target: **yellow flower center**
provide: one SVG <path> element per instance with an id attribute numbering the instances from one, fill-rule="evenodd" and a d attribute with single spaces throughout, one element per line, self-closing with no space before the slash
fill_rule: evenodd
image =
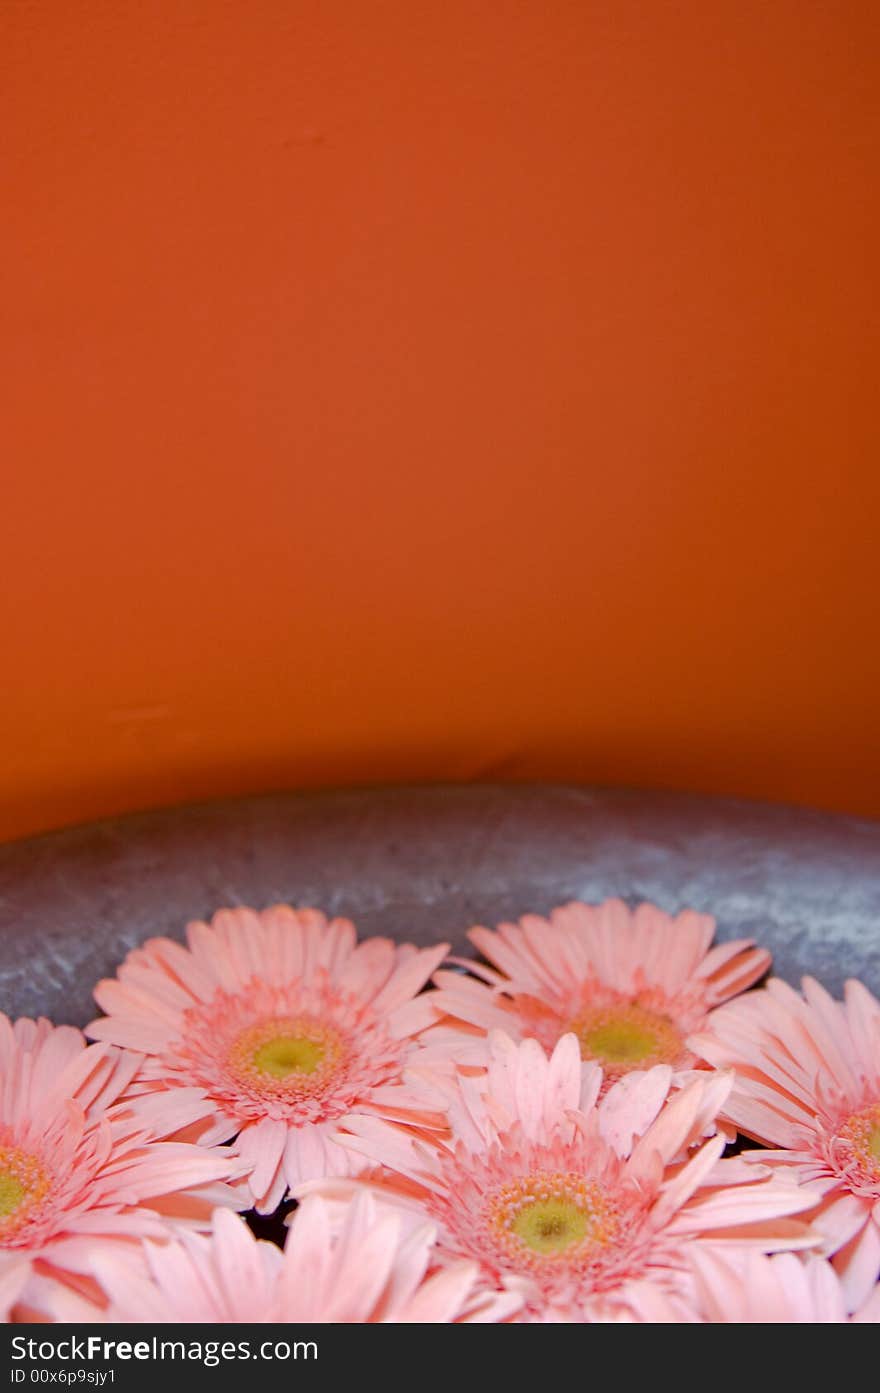
<path id="1" fill-rule="evenodd" d="M 10 1241 L 39 1201 L 43 1199 L 49 1189 L 49 1177 L 40 1162 L 33 1155 L 14 1147 L 0 1147 L 0 1244 Z"/>
<path id="2" fill-rule="evenodd" d="M 19 1207 L 27 1192 L 20 1179 L 9 1170 L 0 1170 L 0 1218 L 5 1218 L 14 1213 Z"/>
<path id="3" fill-rule="evenodd" d="M 234 1041 L 228 1057 L 229 1067 L 239 1081 L 263 1092 L 288 1096 L 310 1094 L 323 1087 L 344 1052 L 343 1040 L 337 1031 L 315 1018 L 304 1016 L 267 1019 L 241 1032 Z"/>
<path id="4" fill-rule="evenodd" d="M 535 1262 L 558 1261 L 561 1257 L 586 1258 L 612 1242 L 619 1228 L 619 1218 L 615 1207 L 598 1185 L 575 1173 L 539 1172 L 502 1186 L 488 1201 L 488 1219 L 501 1249 L 514 1266 L 533 1266 Z"/>
<path id="5" fill-rule="evenodd" d="M 539 1253 L 560 1252 L 587 1237 L 589 1226 L 588 1215 L 573 1201 L 558 1197 L 543 1201 L 536 1201 L 520 1210 L 511 1223 L 511 1230 L 526 1246 Z"/>
<path id="6" fill-rule="evenodd" d="M 619 1075 L 634 1069 L 645 1069 L 661 1063 L 672 1064 L 680 1057 L 683 1049 L 682 1037 L 670 1019 L 666 1016 L 633 1003 L 624 1003 L 619 1005 L 598 1007 L 584 1010 L 565 1027 L 566 1031 L 573 1031 L 580 1041 L 582 1058 L 598 1061 L 609 1075 Z"/>
<path id="7" fill-rule="evenodd" d="M 874 1104 L 852 1115 L 841 1128 L 838 1135 L 857 1160 L 870 1179 L 880 1182 L 880 1104 Z"/>
<path id="8" fill-rule="evenodd" d="M 276 1036 L 257 1048 L 253 1056 L 254 1067 L 276 1078 L 284 1078 L 293 1073 L 311 1074 L 316 1070 L 325 1057 L 326 1049 L 323 1043 L 305 1036 Z"/>

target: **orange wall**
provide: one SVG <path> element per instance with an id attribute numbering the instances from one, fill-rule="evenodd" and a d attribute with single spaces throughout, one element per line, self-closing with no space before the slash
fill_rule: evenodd
<path id="1" fill-rule="evenodd" d="M 878 642 L 878 49 L 880 10 L 874 0 L 663 0 L 8 0 L 0 15 L 3 158 L 3 436 L 0 836 L 12 836 L 121 809 L 234 791 L 380 779 L 545 777 L 675 786 L 802 801 L 880 815 L 880 646 Z"/>

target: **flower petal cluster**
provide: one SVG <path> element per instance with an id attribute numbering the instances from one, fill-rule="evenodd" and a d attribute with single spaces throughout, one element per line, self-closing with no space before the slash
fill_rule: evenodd
<path id="1" fill-rule="evenodd" d="M 748 940 L 736 940 L 711 947 L 716 923 L 710 916 L 689 911 L 672 916 L 647 903 L 631 911 L 621 899 L 610 899 L 596 907 L 573 901 L 554 910 L 547 919 L 529 914 L 516 923 L 503 923 L 496 929 L 473 927 L 468 936 L 491 966 L 465 960 L 469 975 L 447 969 L 436 973 L 434 1004 L 447 1018 L 432 1035 L 433 1044 L 461 1059 L 469 1038 L 499 1028 L 516 1039 L 535 1038 L 549 1051 L 563 1034 L 574 1032 L 584 1057 L 602 1065 L 606 1087 L 628 1072 L 666 1063 L 681 1074 L 698 1061 L 686 1042 L 689 1035 L 704 1027 L 717 1006 L 755 983 L 768 970 L 771 955 Z"/>
<path id="2" fill-rule="evenodd" d="M 17 1302 L 38 1304 L 55 1284 L 89 1285 L 96 1249 L 115 1246 L 139 1253 L 141 1238 L 165 1239 L 182 1226 L 207 1226 L 216 1205 L 242 1206 L 243 1198 L 233 1184 L 245 1167 L 229 1148 L 205 1147 L 175 1138 L 205 1117 L 209 1109 L 199 1091 L 187 1088 L 159 1106 L 151 1096 L 131 1096 L 129 1089 L 142 1063 L 138 1055 L 103 1044 L 88 1045 L 81 1032 L 71 1027 L 0 1015 L 0 1299 L 5 1318 Z"/>
<path id="3" fill-rule="evenodd" d="M 748 939 L 716 944 L 710 916 L 608 900 L 469 932 L 485 961 L 446 960 L 447 944 L 423 948 L 379 936 L 359 941 L 351 921 L 285 905 L 223 910 L 186 928 L 186 943 L 155 937 L 134 950 L 94 991 L 102 1014 L 86 1029 L 0 1015 L 0 1318 L 8 1321 L 210 1323 L 455 1323 L 474 1322 L 879 1323 L 880 1309 L 880 1003 L 860 982 L 848 982 L 841 1002 L 808 977 L 799 991 L 766 975 L 770 954 Z M 288 1218 L 284 1245 L 258 1238 L 240 1211 Z"/>
<path id="4" fill-rule="evenodd" d="M 357 1159 L 333 1138 L 344 1119 L 360 1114 L 407 1118 L 414 1125 L 431 1126 L 432 1112 L 421 1091 L 415 1095 L 404 1077 L 417 1035 L 435 1019 L 428 1001 L 417 996 L 448 950 L 444 943 L 425 950 L 377 937 L 358 943 L 352 922 L 278 905 L 260 913 L 245 909 L 219 911 L 210 923 L 189 924 L 186 947 L 167 938 L 152 939 L 128 955 L 115 977 L 98 983 L 94 996 L 106 1014 L 87 1027 L 89 1036 L 144 1053 L 140 1084 L 173 1099 L 176 1090 L 198 1088 L 210 1106 L 211 1123 L 200 1139 L 211 1145 L 237 1138 L 237 1150 L 251 1166 L 249 1182 L 255 1207 L 262 1213 L 272 1213 L 292 1186 L 316 1176 L 350 1173 Z"/>
<path id="5" fill-rule="evenodd" d="M 361 1117 L 349 1121 L 349 1143 L 378 1170 L 368 1181 L 385 1199 L 421 1213 L 438 1226 L 437 1253 L 441 1261 L 478 1261 L 486 1290 L 516 1289 L 523 1292 L 526 1318 L 585 1321 L 606 1319 L 620 1312 L 636 1319 L 653 1319 L 657 1294 L 678 1306 L 684 1318 L 695 1315 L 687 1254 L 696 1245 L 709 1243 L 768 1252 L 814 1248 L 817 1237 L 797 1217 L 811 1206 L 804 1189 L 736 1159 L 723 1161 L 724 1135 L 703 1139 L 729 1096 L 733 1075 L 707 1071 L 672 1091 L 672 1069 L 663 1065 L 624 1077 L 603 1094 L 601 1068 L 582 1061 L 577 1036 L 564 1035 L 549 1057 L 534 1039 L 517 1043 L 500 1031 L 489 1035 L 485 1070 L 457 1076 L 448 1105 L 448 1133 L 420 1137 L 385 1121 Z M 359 1182 L 336 1180 L 303 1187 L 339 1199 L 351 1199 Z"/>

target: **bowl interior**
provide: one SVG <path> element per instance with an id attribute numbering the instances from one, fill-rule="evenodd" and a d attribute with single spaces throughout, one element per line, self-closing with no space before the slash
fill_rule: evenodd
<path id="1" fill-rule="evenodd" d="M 857 976 L 880 994 L 880 825 L 829 814 L 722 799 L 559 786 L 477 786 L 382 789 L 258 797 L 142 814 L 84 826 L 0 847 L 0 1008 L 12 1015 L 47 1015 L 57 1023 L 83 1024 L 95 1015 L 90 990 L 133 947 L 155 935 L 182 937 L 186 923 L 224 906 L 286 902 L 352 917 L 361 934 L 384 934 L 422 944 L 448 938 L 457 953 L 467 950 L 466 930 L 475 923 L 494 925 L 574 898 L 594 903 L 610 896 L 652 901 L 669 912 L 691 907 L 716 916 L 719 940 L 751 936 L 773 951 L 775 973 L 794 983 L 809 972 L 837 994 L 848 976 Z"/>

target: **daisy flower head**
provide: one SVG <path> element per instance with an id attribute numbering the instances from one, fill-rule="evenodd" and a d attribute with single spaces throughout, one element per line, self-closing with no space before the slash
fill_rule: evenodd
<path id="1" fill-rule="evenodd" d="M 151 1099 L 123 1099 L 140 1062 L 137 1056 L 104 1044 L 88 1045 L 79 1030 L 53 1026 L 46 1020 L 10 1019 L 0 1014 L 0 1313 L 6 1320 L 19 1298 L 33 1305 L 35 1291 L 63 1283 L 76 1285 L 89 1277 L 96 1248 L 110 1244 L 137 1250 L 142 1236 L 166 1237 L 177 1223 L 207 1223 L 216 1204 L 236 1204 L 235 1190 L 226 1184 L 243 1169 L 234 1153 L 163 1139 L 200 1120 L 207 1108 L 196 1090 L 183 1090 L 172 1108 L 158 1111 Z"/>
<path id="2" fill-rule="evenodd" d="M 455 1076 L 448 1113 L 449 1133 L 418 1136 L 367 1116 L 349 1120 L 349 1143 L 381 1169 L 369 1176 L 372 1188 L 394 1202 L 415 1209 L 438 1226 L 437 1261 L 475 1260 L 488 1290 L 520 1290 L 527 1318 L 584 1321 L 616 1319 L 620 1313 L 641 1320 L 666 1319 L 671 1302 L 682 1319 L 693 1318 L 687 1248 L 706 1241 L 771 1250 L 811 1246 L 816 1241 L 805 1225 L 789 1217 L 807 1209 L 811 1199 L 800 1190 L 735 1160 L 719 1161 L 725 1138 L 716 1135 L 679 1161 L 704 1134 L 727 1097 L 733 1079 L 727 1074 L 707 1070 L 670 1095 L 672 1069 L 663 1065 L 619 1079 L 602 1097 L 602 1069 L 581 1061 L 578 1037 L 570 1033 L 558 1042 L 549 1058 L 535 1039 L 518 1043 L 497 1031 L 488 1040 L 488 1068 Z M 349 1196 L 358 1182 L 326 1181 L 314 1187 L 329 1198 Z"/>
<path id="3" fill-rule="evenodd" d="M 374 1323 L 494 1321 L 510 1318 L 522 1301 L 515 1293 L 488 1294 L 479 1290 L 477 1265 L 463 1262 L 431 1271 L 434 1229 L 426 1223 L 413 1224 L 401 1211 L 380 1204 L 365 1190 L 340 1211 L 331 1209 L 319 1196 L 308 1197 L 293 1215 L 284 1250 L 256 1238 L 243 1220 L 228 1210 L 216 1210 L 211 1235 L 185 1234 L 166 1244 L 144 1243 L 146 1261 L 137 1266 L 127 1256 L 101 1252 L 96 1259 L 95 1274 L 110 1300 L 101 1320 L 130 1323 Z M 52 1315 L 64 1321 L 94 1319 L 94 1311 L 75 1293 L 57 1292 Z"/>
<path id="4" fill-rule="evenodd" d="M 142 1051 L 145 1057 L 137 1085 L 172 1097 L 178 1088 L 197 1087 L 211 1103 L 212 1122 L 200 1140 L 211 1145 L 238 1136 L 238 1152 L 254 1167 L 248 1179 L 254 1203 L 261 1212 L 273 1212 L 289 1187 L 303 1180 L 357 1169 L 357 1158 L 332 1139 L 343 1121 L 360 1113 L 407 1119 L 420 1126 L 432 1123 L 422 1092 L 415 1094 L 403 1077 L 419 1032 L 436 1018 L 426 998 L 416 996 L 447 953 L 446 943 L 422 950 L 378 937 L 357 943 L 354 926 L 346 919 L 329 920 L 316 910 L 276 906 L 259 913 L 245 908 L 217 912 L 210 923 L 190 923 L 185 946 L 166 938 L 156 938 L 130 953 L 114 978 L 98 983 L 94 998 L 107 1014 L 87 1027 L 91 1037 Z"/>
<path id="5" fill-rule="evenodd" d="M 610 899 L 597 907 L 575 902 L 556 908 L 547 919 L 532 914 L 493 929 L 473 927 L 468 936 L 492 966 L 468 961 L 469 977 L 448 969 L 435 975 L 434 1006 L 446 1017 L 431 1036 L 437 1049 L 461 1050 L 463 1033 L 480 1034 L 499 1028 L 517 1039 L 535 1038 L 549 1051 L 565 1033 L 575 1033 L 583 1057 L 602 1065 L 606 1087 L 630 1071 L 666 1064 L 681 1073 L 697 1063 L 686 1043 L 687 1036 L 702 1027 L 713 1008 L 754 983 L 770 966 L 770 954 L 744 939 L 710 947 L 716 927 L 713 917 L 688 910 L 674 917 L 647 903 L 631 911 L 621 899 Z"/>
<path id="6" fill-rule="evenodd" d="M 772 1149 L 746 1155 L 791 1175 L 811 1193 L 816 1207 L 815 1224 L 841 1278 L 850 1310 L 864 1302 L 880 1273 L 880 1003 L 858 980 L 847 981 L 843 1001 L 836 1001 L 812 978 L 803 978 L 802 994 L 775 978 L 765 988 L 724 1007 L 714 1015 L 708 1029 L 694 1037 L 690 1044 L 710 1065 L 736 1070 L 736 1083 L 724 1113 L 745 1133 Z"/>

